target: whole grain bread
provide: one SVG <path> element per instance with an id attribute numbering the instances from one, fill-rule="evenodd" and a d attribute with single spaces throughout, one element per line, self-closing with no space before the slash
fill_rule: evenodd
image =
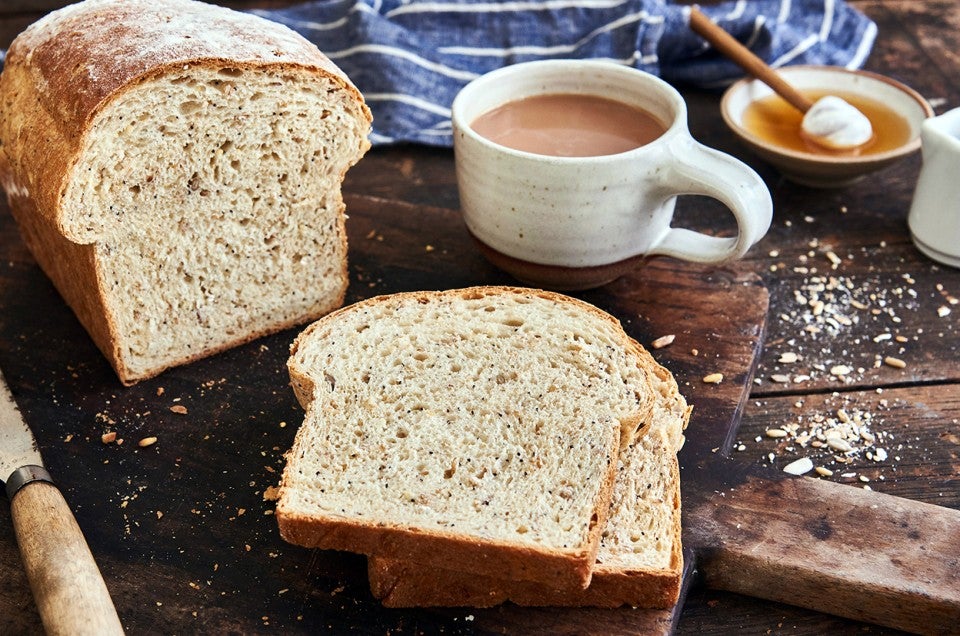
<path id="1" fill-rule="evenodd" d="M 628 444 L 646 431 L 654 401 L 654 376 L 644 363 L 646 350 L 626 335 L 615 318 L 586 303 L 556 293 L 507 287 L 481 287 L 441 292 L 412 292 L 378 297 L 338 310 L 312 324 L 294 341 L 288 366 L 294 389 L 307 414 L 287 457 L 276 514 L 283 539 L 309 547 L 345 550 L 442 567 L 456 564 L 467 571 L 581 589 L 589 583 L 610 504 L 621 440 Z"/>
<path id="2" fill-rule="evenodd" d="M 165 369 L 316 318 L 342 305 L 347 283 L 344 207 L 340 186 L 346 172 L 369 148 L 370 112 L 347 77 L 311 43 L 288 28 L 252 15 L 189 0 L 88 0 L 51 13 L 26 29 L 11 45 L 0 81 L 0 177 L 27 246 L 126 384 L 152 376 Z"/>
<path id="3" fill-rule="evenodd" d="M 680 485 L 677 455 L 691 411 L 670 372 L 649 359 L 646 363 L 655 376 L 656 398 L 650 430 L 632 446 L 622 451 L 607 524 L 603 532 L 591 583 L 586 590 L 559 589 L 551 585 L 479 575 L 459 569 L 426 567 L 419 563 L 378 557 L 368 558 L 368 573 L 372 593 L 387 607 L 464 606 L 489 607 L 509 601 L 522 606 L 565 606 L 669 608 L 677 602 L 682 581 L 683 560 L 682 555 Z"/>

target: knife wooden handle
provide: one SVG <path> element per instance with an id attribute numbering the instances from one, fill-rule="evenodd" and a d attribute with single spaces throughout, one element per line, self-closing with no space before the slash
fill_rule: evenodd
<path id="1" fill-rule="evenodd" d="M 11 500 L 11 513 L 15 532 L 30 585 L 47 635 L 102 635 L 123 634 L 123 629 L 101 574 L 79 526 L 58 488 L 49 482 L 37 481 L 23 486 Z"/>

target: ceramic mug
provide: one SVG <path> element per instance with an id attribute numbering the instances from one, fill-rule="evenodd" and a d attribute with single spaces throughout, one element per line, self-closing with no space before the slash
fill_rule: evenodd
<path id="1" fill-rule="evenodd" d="M 654 75 L 612 62 L 585 60 L 543 60 L 506 66 L 475 79 L 460 91 L 452 106 L 455 163 L 460 198 L 465 224 L 486 258 L 522 282 L 559 290 L 586 289 L 608 283 L 635 267 L 639 260 L 657 254 L 702 263 L 720 263 L 739 258 L 766 233 L 772 219 L 772 202 L 766 185 L 752 169 L 733 157 L 700 144 L 689 134 L 685 102 L 675 89 Z M 617 154 L 581 157 L 552 156 L 511 149 L 479 135 L 470 125 L 482 114 L 511 101 L 546 94 L 580 94 L 614 99 L 652 115 L 666 130 L 652 142 Z M 702 195 L 716 199 L 730 209 L 737 224 L 737 236 L 717 237 L 671 225 L 677 195 Z"/>
<path id="2" fill-rule="evenodd" d="M 956 108 L 938 116 L 925 120 L 921 126 L 922 167 L 908 216 L 908 223 L 914 243 L 924 254 L 944 264 L 960 268 L 960 182 L 957 178 L 957 168 L 960 164 L 960 108 Z"/>

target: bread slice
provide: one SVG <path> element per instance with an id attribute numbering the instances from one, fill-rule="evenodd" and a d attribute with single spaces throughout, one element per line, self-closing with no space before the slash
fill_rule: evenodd
<path id="1" fill-rule="evenodd" d="M 589 581 L 610 503 L 621 437 L 629 442 L 646 430 L 654 398 L 651 375 L 641 362 L 645 351 L 624 333 L 616 319 L 586 303 L 556 293 L 507 287 L 481 287 L 441 292 L 405 293 L 374 298 L 334 312 L 307 328 L 295 341 L 288 366 L 295 391 L 307 414 L 287 458 L 276 514 L 283 539 L 303 546 L 344 550 L 446 567 L 456 564 L 469 571 L 582 589 Z"/>
<path id="2" fill-rule="evenodd" d="M 345 173 L 369 148 L 370 113 L 355 86 L 315 46 L 288 28 L 252 15 L 189 0 L 88 0 L 54 12 L 29 27 L 11 44 L 0 81 L 0 176 L 27 246 L 127 385 L 165 369 L 316 318 L 342 305 L 347 283 L 344 207 L 340 189 Z"/>
<path id="3" fill-rule="evenodd" d="M 655 364 L 657 395 L 651 427 L 647 434 L 622 453 L 609 516 L 603 533 L 590 587 L 584 590 L 559 589 L 554 586 L 476 575 L 459 569 L 431 568 L 415 562 L 373 557 L 367 561 L 371 591 L 387 607 L 459 606 L 490 607 L 507 601 L 526 606 L 567 606 L 669 608 L 675 604 L 679 596 L 682 574 L 680 482 L 677 455 L 691 410 L 680 394 L 673 378 L 666 369 Z"/>

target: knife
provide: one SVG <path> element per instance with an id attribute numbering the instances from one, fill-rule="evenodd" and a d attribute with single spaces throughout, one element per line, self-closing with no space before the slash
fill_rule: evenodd
<path id="1" fill-rule="evenodd" d="M 50 635 L 101 635 L 123 634 L 123 629 L 104 581 L 80 528 L 61 493 L 44 467 L 34 436 L 24 420 L 0 371 L 0 477 L 5 483 L 15 533 L 27 575 L 45 631 Z"/>

